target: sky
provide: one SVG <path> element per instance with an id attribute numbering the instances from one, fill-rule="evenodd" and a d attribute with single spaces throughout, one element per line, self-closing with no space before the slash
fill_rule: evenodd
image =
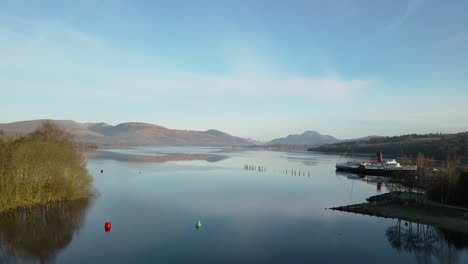
<path id="1" fill-rule="evenodd" d="M 267 140 L 309 130 L 314 130 L 344 139 L 371 135 L 394 135 L 436 132 L 450 133 L 468 131 L 468 2 L 463 0 L 402 0 L 382 1 L 368 0 L 278 1 L 220 1 L 216 0 L 170 1 L 101 1 L 97 0 L 45 1 L 0 0 L 0 123 L 37 119 L 69 119 L 79 122 L 105 122 L 113 125 L 129 121 L 153 123 L 170 128 L 197 130 L 216 129 L 238 136 Z"/>

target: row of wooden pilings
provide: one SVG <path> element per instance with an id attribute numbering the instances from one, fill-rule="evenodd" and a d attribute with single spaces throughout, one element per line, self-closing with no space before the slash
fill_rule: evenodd
<path id="1" fill-rule="evenodd" d="M 258 170 L 260 172 L 266 172 L 266 167 L 258 165 L 254 165 L 244 164 L 244 168 L 245 170 L 256 171 Z"/>
<path id="2" fill-rule="evenodd" d="M 286 175 L 297 176 L 306 176 L 310 177 L 310 171 L 303 171 L 292 169 L 287 169 L 282 171 L 282 173 Z M 244 169 L 247 170 L 253 171 L 266 172 L 267 170 L 267 168 L 266 167 L 262 165 L 244 164 Z"/>
<path id="3" fill-rule="evenodd" d="M 308 172 L 296 170 L 291 169 L 290 171 L 286 170 L 285 169 L 284 174 L 288 175 L 297 176 L 295 175 L 300 176 L 306 176 L 310 177 L 310 173 L 308 170 Z"/>

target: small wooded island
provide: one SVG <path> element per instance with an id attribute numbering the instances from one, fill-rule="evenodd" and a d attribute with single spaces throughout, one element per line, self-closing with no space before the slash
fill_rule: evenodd
<path id="1" fill-rule="evenodd" d="M 88 173 L 85 160 L 81 152 L 81 146 L 73 141 L 72 136 L 51 122 L 44 122 L 33 132 L 26 136 L 6 136 L 0 133 L 0 212 L 21 207 L 27 207 L 54 202 L 84 198 L 90 198 L 93 194 L 93 179 Z"/>

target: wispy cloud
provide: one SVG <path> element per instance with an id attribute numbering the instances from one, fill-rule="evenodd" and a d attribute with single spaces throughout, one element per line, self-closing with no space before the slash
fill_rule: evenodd
<path id="1" fill-rule="evenodd" d="M 433 42 L 428 45 L 428 47 L 432 48 L 436 48 L 451 49 L 460 47 L 461 48 L 466 51 L 468 50 L 468 38 L 468 31 L 463 31 L 465 32 L 460 32 L 449 36 L 443 39 L 438 40 Z"/>
<path id="2" fill-rule="evenodd" d="M 344 79 L 336 76 L 310 77 L 276 78 L 272 76 L 258 76 L 228 75 L 224 76 L 208 75 L 202 75 L 178 73 L 173 77 L 162 77 L 145 79 L 141 78 L 127 80 L 128 83 L 119 82 L 122 88 L 132 85 L 138 90 L 145 93 L 152 93 L 160 91 L 185 92 L 192 92 L 200 94 L 227 95 L 254 96 L 268 97 L 275 96 L 308 97 L 312 98 L 317 97 L 330 97 L 343 96 L 360 89 L 364 89 L 370 86 L 373 82 L 372 80 Z"/>
<path id="3" fill-rule="evenodd" d="M 282 67 L 272 67 L 275 63 L 263 53 L 258 51 L 262 45 L 255 46 L 251 44 L 234 46 L 229 47 L 228 52 L 225 63 L 231 69 L 228 73 L 218 74 L 207 72 L 201 73 L 172 69 L 171 65 L 159 64 L 159 58 L 147 58 L 135 56 L 134 51 L 117 49 L 97 36 L 77 30 L 64 24 L 46 23 L 32 34 L 17 32 L 12 28 L 0 28 L 0 32 L 8 33 L 0 41 L 5 40 L 0 46 L 0 54 L 4 59 L 0 61 L 0 68 L 21 71 L 25 70 L 46 76 L 51 76 L 50 79 L 44 78 L 43 83 L 37 83 L 35 87 L 47 86 L 49 90 L 54 90 L 59 93 L 72 94 L 79 96 L 113 94 L 127 98 L 138 98 L 161 93 L 189 93 L 199 96 L 208 95 L 221 95 L 275 97 L 282 96 L 315 98 L 345 96 L 357 90 L 368 88 L 375 80 L 367 78 L 346 79 L 333 71 L 327 75 L 305 76 L 293 76 L 282 74 Z M 54 79 L 62 74 L 76 76 L 76 79 L 65 82 L 53 83 Z M 116 62 L 123 57 L 128 67 L 116 67 Z M 127 72 L 126 68 L 137 68 L 145 69 L 143 73 Z M 94 79 L 93 83 L 79 81 L 83 79 Z"/>
<path id="4" fill-rule="evenodd" d="M 418 9 L 422 8 L 425 2 L 425 0 L 409 0 L 405 11 L 403 15 L 399 16 L 395 19 L 389 24 L 384 28 L 387 30 L 393 30 L 400 26 L 415 13 Z"/>
<path id="5" fill-rule="evenodd" d="M 80 71 L 95 67 L 90 65 L 82 65 L 89 59 L 97 61 L 101 54 L 108 53 L 109 46 L 105 45 L 103 41 L 93 35 L 82 32 L 76 29 L 64 26 L 57 22 L 38 22 L 9 18 L 15 23 L 0 26 L 0 56 L 3 58 L 0 61 L 0 68 L 12 70 L 30 70 L 38 73 L 51 72 L 58 72 L 71 69 Z"/>
<path id="6" fill-rule="evenodd" d="M 456 132 L 468 129 L 468 115 L 465 114 L 468 112 L 468 107 L 462 98 L 457 98 L 453 96 L 446 96 L 444 97 L 439 97 L 437 101 L 427 101 L 422 98 L 418 98 L 419 102 L 402 106 L 397 109 L 387 110 L 391 108 L 384 104 L 381 110 L 374 112 L 370 112 L 360 115 L 359 121 L 368 123 L 376 126 L 385 125 L 392 125 L 396 130 L 403 129 L 399 126 L 405 126 L 405 129 L 413 129 L 416 127 L 423 128 L 423 132 L 431 132 L 427 130 L 439 128 L 445 131 Z M 431 107 L 427 108 L 428 103 Z"/>
<path id="7" fill-rule="evenodd" d="M 90 96 L 139 101 L 153 100 L 163 95 L 176 97 L 180 95 L 193 96 L 194 100 L 203 98 L 207 96 L 212 97 L 234 96 L 247 97 L 276 98 L 280 97 L 289 98 L 298 98 L 321 99 L 351 96 L 358 91 L 371 87 L 376 82 L 371 79 L 345 79 L 338 76 L 297 77 L 287 78 L 277 78 L 273 76 L 265 76 L 221 75 L 199 74 L 176 72 L 167 76 L 146 74 L 142 75 L 128 75 L 124 73 L 116 73 L 97 77 L 97 82 L 92 85 L 88 85 L 74 82 L 65 85 L 67 90 L 60 84 L 47 85 L 48 89 L 59 95 L 76 96 L 82 98 L 86 98 Z M 36 85 L 38 90 L 45 85 Z"/>

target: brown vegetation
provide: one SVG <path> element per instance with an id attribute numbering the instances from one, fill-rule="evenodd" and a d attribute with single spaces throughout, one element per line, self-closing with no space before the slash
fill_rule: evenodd
<path id="1" fill-rule="evenodd" d="M 444 162 L 439 162 L 440 166 L 437 170 L 434 170 L 434 165 L 436 162 L 432 159 L 426 159 L 423 154 L 419 153 L 415 161 L 414 162 L 408 159 L 403 159 L 402 164 L 413 164 L 418 166 L 417 172 L 413 175 L 403 175 L 399 178 L 403 184 L 409 188 L 410 193 L 412 193 L 413 189 L 417 189 L 425 191 L 431 200 L 435 201 L 443 205 L 447 205 L 455 200 L 460 200 L 461 193 L 458 191 L 463 184 L 461 177 L 465 178 L 462 167 L 459 166 L 459 160 L 455 157 L 449 158 Z M 468 204 L 456 203 L 459 205 L 468 205 Z"/>
<path id="2" fill-rule="evenodd" d="M 53 201 L 57 201 L 88 197 L 92 195 L 92 178 L 87 171 L 85 161 L 80 152 L 78 146 L 73 143 L 71 135 L 52 123 L 45 122 L 28 136 L 18 136 L 8 137 L 0 134 L 0 211 L 20 207 L 46 203 Z"/>

